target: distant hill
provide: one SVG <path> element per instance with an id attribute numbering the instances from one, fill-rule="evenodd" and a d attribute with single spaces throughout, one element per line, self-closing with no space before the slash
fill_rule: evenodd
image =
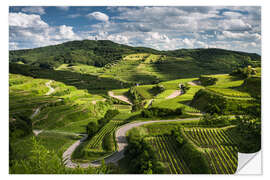
<path id="1" fill-rule="evenodd" d="M 118 44 L 108 40 L 101 40 L 97 41 L 93 40 L 85 40 L 81 41 L 72 41 L 61 44 L 31 49 L 10 51 L 9 54 L 10 62 L 23 62 L 24 64 L 35 65 L 50 65 L 56 67 L 64 63 L 70 64 L 73 63 L 77 63 L 91 65 L 101 67 L 113 61 L 121 59 L 123 55 L 125 55 L 142 52 L 155 53 L 159 53 L 159 51 L 153 49 L 127 46 L 127 45 Z"/>
<path id="2" fill-rule="evenodd" d="M 116 43 L 106 40 L 93 41 L 95 40 L 84 40 L 82 41 L 72 41 L 56 45 L 24 50 L 9 51 L 9 62 L 12 64 L 22 64 L 31 66 L 34 68 L 39 67 L 43 69 L 70 71 L 78 73 L 84 73 L 96 76 L 107 77 L 128 83 L 150 84 L 174 79 L 185 78 L 198 77 L 203 74 L 222 74 L 229 73 L 234 69 L 250 65 L 253 67 L 260 67 L 261 61 L 261 57 L 257 54 L 219 49 L 182 49 L 170 51 L 159 51 L 154 49 L 142 47 L 133 47 Z"/>
<path id="3" fill-rule="evenodd" d="M 107 40 L 101 40 L 97 41 L 93 40 L 84 40 L 80 41 L 72 41 L 61 44 L 31 49 L 10 51 L 9 54 L 9 58 L 10 62 L 21 62 L 25 64 L 34 65 L 50 65 L 56 67 L 64 63 L 70 64 L 71 63 L 77 63 L 91 65 L 101 67 L 113 61 L 121 59 L 123 56 L 131 54 L 140 53 L 148 53 L 164 55 L 168 56 L 185 58 L 186 57 L 190 57 L 203 64 L 201 66 L 213 66 L 212 62 L 213 63 L 222 64 L 226 65 L 227 64 L 244 65 L 254 63 L 254 61 L 260 61 L 260 56 L 256 54 L 241 52 L 232 51 L 220 49 L 184 49 L 169 51 L 160 51 L 149 48 L 143 47 L 133 47 L 125 45 L 115 43 L 111 41 Z"/>

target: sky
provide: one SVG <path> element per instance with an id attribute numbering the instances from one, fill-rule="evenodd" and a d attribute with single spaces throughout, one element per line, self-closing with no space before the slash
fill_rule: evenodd
<path id="1" fill-rule="evenodd" d="M 58 6 L 54 7 L 22 6 L 11 6 L 9 9 L 9 49 L 11 50 L 32 48 L 58 44 L 68 41 L 89 39 L 90 40 L 108 40 L 127 45 L 149 47 L 160 50 L 172 50 L 186 48 L 220 48 L 261 54 L 261 10 L 259 6 L 232 6 L 228 7 L 222 6 L 187 6 L 151 7 L 143 6 L 123 7 L 125 6 L 98 7 Z"/>

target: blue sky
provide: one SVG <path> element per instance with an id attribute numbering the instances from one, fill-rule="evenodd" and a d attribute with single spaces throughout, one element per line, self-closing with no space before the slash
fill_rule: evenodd
<path id="1" fill-rule="evenodd" d="M 88 39 L 92 40 L 96 39 L 100 40 L 107 39 L 118 43 L 136 46 L 142 46 L 149 47 L 161 50 L 171 50 L 185 48 L 220 48 L 250 52 L 261 54 L 261 11 L 260 7 L 252 6 L 244 6 L 240 7 L 236 6 L 229 7 L 217 6 L 212 6 L 156 7 L 148 7 L 144 6 L 136 7 L 80 7 L 76 6 L 72 7 L 60 6 L 61 7 L 12 6 L 9 10 L 9 49 L 21 49 L 32 48 L 50 45 L 59 44 L 66 41 Z"/>

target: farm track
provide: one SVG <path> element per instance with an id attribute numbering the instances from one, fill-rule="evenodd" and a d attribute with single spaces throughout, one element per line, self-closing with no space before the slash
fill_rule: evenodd
<path id="1" fill-rule="evenodd" d="M 174 92 L 165 98 L 166 99 L 171 99 L 181 95 L 181 90 L 175 90 Z"/>
<path id="2" fill-rule="evenodd" d="M 49 91 L 45 94 L 48 95 L 52 94 L 55 90 L 54 88 L 49 85 L 52 83 L 52 80 L 51 80 L 48 82 L 44 84 L 49 88 Z M 40 112 L 40 108 L 39 106 L 31 116 L 30 119 L 32 119 Z M 37 136 L 39 136 L 37 135 L 43 132 L 43 130 L 33 130 L 34 135 Z"/>
<path id="3" fill-rule="evenodd" d="M 165 122 L 189 121 L 199 120 L 199 118 L 188 118 L 190 119 L 185 119 L 165 120 L 147 121 L 139 122 L 135 122 L 126 124 L 117 129 L 115 135 L 115 139 L 117 144 L 118 150 L 112 154 L 104 158 L 106 164 L 111 163 L 115 163 L 124 157 L 124 153 L 125 149 L 128 144 L 126 137 L 126 132 L 135 127 L 138 127 L 147 124 Z M 66 167 L 73 168 L 80 166 L 80 167 L 85 168 L 90 167 L 88 166 L 96 167 L 101 165 L 101 163 L 99 160 L 86 163 L 78 163 L 72 162 L 71 157 L 72 154 L 75 150 L 81 143 L 87 139 L 87 135 L 80 140 L 77 141 L 72 145 L 64 152 L 62 158 L 63 156 L 64 163 Z"/>
<path id="4" fill-rule="evenodd" d="M 45 84 L 49 89 L 49 91 L 45 94 L 48 95 L 52 94 L 55 90 L 54 88 L 49 85 L 52 83 L 52 80 L 51 80 Z"/>
<path id="5" fill-rule="evenodd" d="M 109 90 L 108 95 L 114 98 L 118 99 L 127 103 L 131 105 L 132 105 L 132 104 L 126 96 L 120 95 L 114 95 L 114 94 L 111 90 L 110 92 Z"/>

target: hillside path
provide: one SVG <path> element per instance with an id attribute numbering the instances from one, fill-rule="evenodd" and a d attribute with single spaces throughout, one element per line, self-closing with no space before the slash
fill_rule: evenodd
<path id="1" fill-rule="evenodd" d="M 117 144 L 118 150 L 112 154 L 103 159 L 104 160 L 106 164 L 111 163 L 115 163 L 124 157 L 124 154 L 125 148 L 128 144 L 126 137 L 126 132 L 135 127 L 138 127 L 147 124 L 165 122 L 169 122 L 188 121 L 192 121 L 201 119 L 199 118 L 186 118 L 188 119 L 184 119 L 164 120 L 156 120 L 139 122 L 135 122 L 126 124 L 117 129 L 115 135 L 115 139 Z M 90 166 L 95 167 L 97 167 L 101 165 L 100 161 L 98 160 L 92 162 L 86 163 L 78 163 L 72 162 L 71 157 L 72 154 L 75 150 L 81 143 L 87 139 L 87 136 L 84 136 L 82 139 L 77 141 L 66 150 L 63 154 L 63 158 L 65 166 L 70 168 L 74 168 L 78 166 L 83 167 L 81 168 L 86 168 Z"/>
<path id="2" fill-rule="evenodd" d="M 174 92 L 165 98 L 166 99 L 171 99 L 181 95 L 181 90 L 175 90 Z"/>
<path id="3" fill-rule="evenodd" d="M 53 82 L 52 81 L 51 79 L 50 81 L 45 83 L 45 84 L 49 89 L 49 91 L 44 95 L 49 95 L 53 93 L 53 92 L 56 90 L 49 85 Z M 35 111 L 30 117 L 30 119 L 33 119 L 40 111 L 40 107 L 38 107 Z M 37 135 L 43 132 L 43 130 L 32 130 L 34 135 L 37 136 L 39 136 Z"/>
<path id="4" fill-rule="evenodd" d="M 108 95 L 114 98 L 118 99 L 127 103 L 131 105 L 132 105 L 132 104 L 126 96 L 120 95 L 114 95 L 114 94 L 111 90 L 110 92 L 109 90 Z"/>
<path id="5" fill-rule="evenodd" d="M 45 94 L 48 95 L 52 94 L 52 93 L 56 90 L 49 85 L 52 83 L 52 80 L 51 80 L 48 82 L 44 84 L 49 88 L 49 91 Z"/>

